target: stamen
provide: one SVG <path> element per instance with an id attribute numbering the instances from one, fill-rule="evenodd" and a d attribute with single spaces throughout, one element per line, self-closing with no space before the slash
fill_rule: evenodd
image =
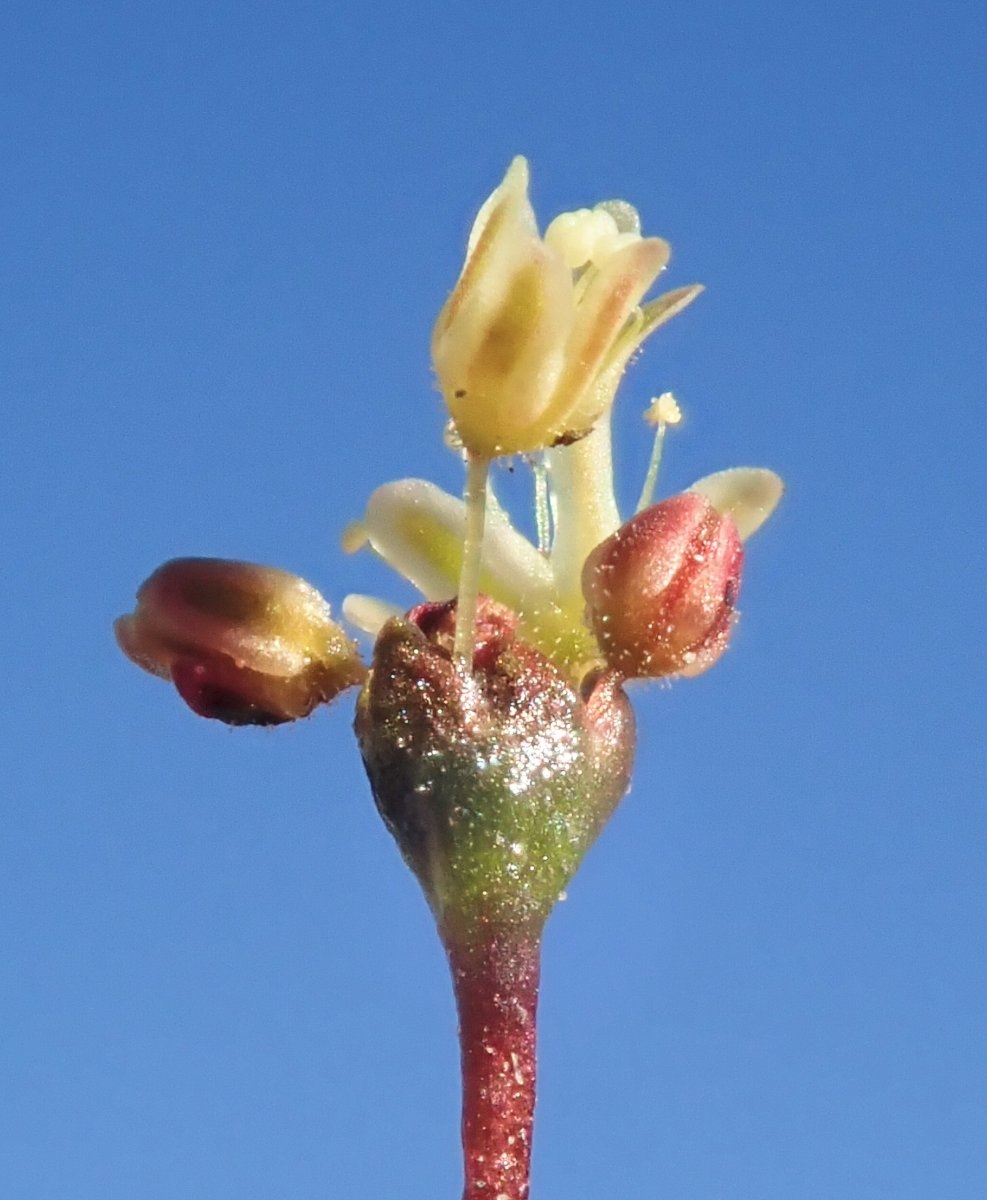
<path id="1" fill-rule="evenodd" d="M 463 554 L 458 589 L 457 615 L 453 651 L 454 657 L 471 672 L 475 623 L 481 566 L 486 509 L 486 498 L 490 459 L 470 454 L 467 459 L 467 475 L 464 497 L 466 509 L 464 529 Z"/>
<path id="2" fill-rule="evenodd" d="M 651 424 L 656 424 L 660 421 L 673 426 L 679 424 L 682 418 L 682 412 L 672 392 L 666 392 L 653 399 L 649 408 L 644 415 L 644 419 Z"/>
<path id="3" fill-rule="evenodd" d="M 670 425 L 677 425 L 681 420 L 681 412 L 672 392 L 667 392 L 653 399 L 643 417 L 648 423 L 655 425 L 656 430 L 645 480 L 634 513 L 640 513 L 652 503 L 659 473 L 666 429 Z"/>
<path id="4" fill-rule="evenodd" d="M 551 519 L 548 480 L 548 468 L 543 455 L 539 455 L 532 463 L 534 482 L 535 523 L 536 527 L 538 551 L 547 557 L 551 548 Z"/>
<path id="5" fill-rule="evenodd" d="M 615 236 L 619 231 L 617 224 L 608 212 L 601 210 L 583 209 L 560 214 L 550 223 L 545 234 L 545 242 L 561 256 L 570 270 L 576 271 L 594 259 L 594 249 L 601 240 Z"/>

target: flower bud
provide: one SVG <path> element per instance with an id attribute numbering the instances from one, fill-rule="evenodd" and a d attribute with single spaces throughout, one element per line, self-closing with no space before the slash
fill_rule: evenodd
<path id="1" fill-rule="evenodd" d="M 423 888 L 447 943 L 468 944 L 492 931 L 537 932 L 583 856 L 628 787 L 635 731 L 629 704 L 612 672 L 591 677 L 577 691 L 542 653 L 516 638 L 517 617 L 502 605 L 480 597 L 472 672 L 466 671 L 453 655 L 456 602 L 424 604 L 383 626 L 376 645 L 372 670 L 357 705 L 356 731 L 378 809 Z"/>
<path id="2" fill-rule="evenodd" d="M 114 627 L 118 643 L 131 660 L 149 672 L 172 681 L 184 700 L 197 714 L 233 725 L 274 725 L 304 717 L 348 687 L 360 682 L 366 673 L 355 647 L 331 618 L 329 605 L 317 590 L 299 577 L 275 568 L 242 562 L 207 558 L 183 558 L 164 563 L 138 590 L 136 612 L 118 619 Z"/>
<path id="3" fill-rule="evenodd" d="M 621 209 L 622 222 L 604 208 L 562 215 L 542 238 L 528 195 L 528 166 L 521 157 L 513 159 L 503 181 L 481 208 L 472 229 L 462 272 L 434 327 L 431 350 L 436 375 L 462 446 L 481 459 L 534 451 L 585 436 L 610 405 L 617 380 L 633 351 L 658 323 L 637 306 L 668 260 L 669 247 L 658 238 L 643 238 Z"/>
<path id="4" fill-rule="evenodd" d="M 639 513 L 593 550 L 583 566 L 582 583 L 590 623 L 608 665 L 625 677 L 662 677 L 676 674 L 695 675 L 709 668 L 724 653 L 734 621 L 734 607 L 738 596 L 743 558 L 742 542 L 732 517 L 721 515 L 705 497 L 694 491 L 672 497 Z"/>

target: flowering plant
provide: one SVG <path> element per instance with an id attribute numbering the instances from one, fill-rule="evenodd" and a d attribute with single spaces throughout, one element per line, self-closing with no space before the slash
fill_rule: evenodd
<path id="1" fill-rule="evenodd" d="M 560 215 L 541 236 L 528 197 L 528 164 L 518 157 L 475 218 L 461 275 L 435 324 L 431 355 L 449 416 L 448 440 L 464 459 L 466 479 L 462 499 L 416 478 L 383 485 L 343 535 L 348 551 L 367 546 L 420 589 L 424 601 L 406 613 L 370 596 L 346 596 L 342 615 L 376 640 L 369 666 L 313 586 L 276 568 L 216 559 L 177 559 L 159 568 L 140 588 L 136 610 L 116 623 L 119 645 L 135 663 L 173 683 L 195 713 L 231 724 L 277 724 L 306 716 L 350 687 L 360 687 L 354 727 L 376 805 L 425 894 L 450 962 L 459 1015 L 463 1079 L 464 1200 L 523 1200 L 528 1194 L 535 1083 L 535 1038 L 541 934 L 553 906 L 629 786 L 635 745 L 634 717 L 623 686 L 630 679 L 691 677 L 711 667 L 725 651 L 734 625 L 746 540 L 768 517 L 781 497 L 781 481 L 770 471 L 742 467 L 708 476 L 680 495 L 651 502 L 665 432 L 681 415 L 670 393 L 656 399 L 646 415 L 656 429 L 652 461 L 635 515 L 622 521 L 614 495 L 609 423 L 617 386 L 632 355 L 652 332 L 697 296 L 696 285 L 643 301 L 669 257 L 667 243 L 641 235 L 637 212 L 622 200 Z M 489 485 L 492 461 L 521 455 L 533 468 L 536 543 L 515 529 Z"/>

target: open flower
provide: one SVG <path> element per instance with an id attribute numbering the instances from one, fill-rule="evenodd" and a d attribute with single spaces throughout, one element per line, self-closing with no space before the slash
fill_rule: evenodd
<path id="1" fill-rule="evenodd" d="M 670 248 L 659 238 L 642 238 L 636 211 L 622 200 L 559 216 L 541 238 L 528 196 L 528 167 L 525 158 L 514 158 L 502 182 L 482 207 L 470 233 L 464 270 L 435 323 L 431 358 L 459 439 L 472 454 L 484 458 L 533 451 L 574 440 L 586 434 L 610 405 L 621 375 L 632 353 L 654 329 L 683 307 L 701 290 L 693 285 L 638 306 L 667 262 Z"/>
<path id="2" fill-rule="evenodd" d="M 705 477 L 686 492 L 641 512 L 622 525 L 617 518 L 611 531 L 579 563 L 580 590 L 574 598 L 569 581 L 569 561 L 552 546 L 544 553 L 519 532 L 496 502 L 489 515 L 483 544 L 479 589 L 518 615 L 518 633 L 577 681 L 594 669 L 607 664 L 628 676 L 694 675 L 709 667 L 724 649 L 732 626 L 742 555 L 741 542 L 757 531 L 773 512 L 783 491 L 777 474 L 762 468 L 736 468 Z M 366 544 L 419 589 L 428 601 L 442 601 L 455 595 L 462 559 L 466 504 L 428 481 L 409 479 L 381 486 L 372 494 L 363 517 L 348 529 L 343 545 L 351 552 Z M 357 626 L 375 634 L 399 610 L 371 597 L 352 595 L 344 600 L 343 613 Z M 579 491 L 553 490 L 550 507 L 563 519 L 580 524 Z M 666 629 L 663 643 L 642 644 L 641 622 Z M 553 450 L 553 455 L 572 455 L 577 446 Z M 585 517 L 591 540 L 595 508 Z M 651 603 L 651 617 L 644 617 L 644 603 Z M 636 655 L 624 644 L 637 640 Z"/>
<path id="3" fill-rule="evenodd" d="M 183 558 L 169 561 L 155 571 L 139 589 L 136 612 L 119 618 L 114 626 L 118 642 L 130 659 L 149 672 L 172 681 L 183 699 L 197 714 L 233 725 L 274 725 L 304 717 L 348 687 L 360 682 L 365 672 L 355 647 L 331 617 L 328 604 L 316 589 L 298 577 L 276 568 L 243 562 L 206 558 Z"/>

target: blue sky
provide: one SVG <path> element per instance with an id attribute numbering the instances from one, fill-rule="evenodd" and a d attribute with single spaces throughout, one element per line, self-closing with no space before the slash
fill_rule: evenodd
<path id="1" fill-rule="evenodd" d="M 983 213 L 986 16 L 974 3 L 791 5 L 759 3 L 412 5 L 12 3 L 0 14 L 0 372 L 5 710 L 0 888 L 0 1180 L 15 1200 L 447 1198 L 458 1194 L 458 1085 L 452 999 L 427 910 L 372 809 L 344 703 L 294 728 L 234 731 L 197 719 L 114 649 L 109 627 L 155 564 L 183 552 L 258 559 L 302 573 L 336 602 L 351 589 L 403 594 L 372 561 L 342 555 L 337 535 L 377 483 L 411 474 L 458 486 L 427 361 L 430 325 L 459 268 L 468 222 L 515 152 L 529 155 L 540 214 L 624 195 L 674 248 L 667 287 L 702 280 L 709 291 L 652 343 L 623 386 L 618 441 L 625 504 L 634 499 L 649 451 L 638 414 L 651 395 L 671 387 L 688 414 L 666 451 L 666 490 L 730 464 L 771 465 L 790 482 L 782 513 L 750 546 L 736 645 L 713 673 L 673 688 L 635 691 L 642 741 L 634 788 L 549 924 L 542 998 L 541 1081 L 532 1196 L 900 1200 L 980 1197 L 987 1188 L 987 966 L 984 961 L 987 838 L 982 670 L 985 239 Z"/>

